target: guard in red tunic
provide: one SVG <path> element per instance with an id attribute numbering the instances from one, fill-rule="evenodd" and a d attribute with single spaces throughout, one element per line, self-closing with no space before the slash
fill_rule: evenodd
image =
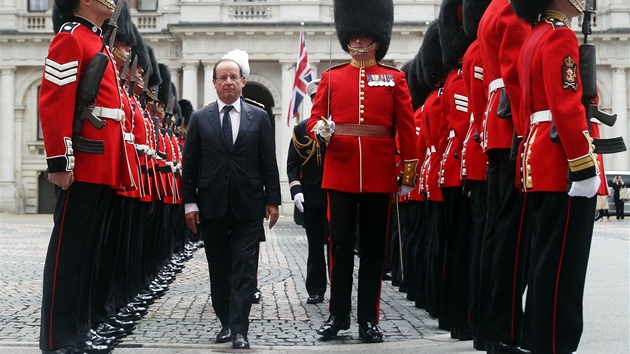
<path id="1" fill-rule="evenodd" d="M 339 40 L 344 50 L 350 52 L 352 59 L 349 63 L 333 67 L 323 73 L 307 128 L 313 139 L 325 139 L 328 143 L 325 161 L 322 188 L 328 189 L 328 211 L 331 235 L 331 282 L 330 317 L 317 333 L 324 337 L 334 337 L 342 329 L 349 329 L 354 261 L 354 232 L 358 221 L 361 238 L 361 244 L 357 312 L 359 335 L 363 341 L 369 343 L 383 341 L 382 334 L 378 326 L 381 287 L 387 249 L 388 222 L 392 193 L 399 191 L 396 173 L 396 151 L 394 131 L 399 133 L 402 159 L 405 165 L 400 193 L 405 194 L 413 189 L 417 164 L 412 104 L 403 71 L 378 64 L 385 55 L 390 43 L 393 21 L 393 2 L 389 0 L 355 1 L 334 1 L 335 23 Z"/>
<path id="2" fill-rule="evenodd" d="M 101 342 L 90 333 L 90 301 L 93 297 L 98 250 L 102 242 L 102 226 L 106 208 L 111 204 L 121 177 L 120 160 L 123 133 L 122 125 L 125 117 L 118 76 L 110 51 L 103 41 L 101 25 L 112 16 L 115 6 L 114 1 L 57 0 L 55 4 L 53 18 L 56 34 L 52 41 L 46 58 L 40 93 L 39 110 L 47 159 L 49 180 L 56 185 L 57 200 L 54 215 L 55 221 L 44 267 L 40 347 L 44 353 L 62 350 L 69 352 L 88 351 L 107 351 L 111 342 Z M 81 99 L 80 85 L 97 84 L 98 92 L 95 102 L 87 102 L 93 98 Z M 101 64 L 105 71 L 95 70 L 96 74 L 86 73 L 86 69 L 95 60 Z M 93 103 L 93 109 L 81 109 Z"/>
<path id="3" fill-rule="evenodd" d="M 478 30 L 478 40 L 483 62 L 483 80 L 487 87 L 488 97 L 481 136 L 482 146 L 488 157 L 487 185 L 488 189 L 487 208 L 487 216 L 481 260 L 481 300 L 488 305 L 488 328 L 487 339 L 493 347 L 502 348 L 504 344 L 519 344 L 523 312 L 522 306 L 525 272 L 521 245 L 527 243 L 521 239 L 523 234 L 522 230 L 523 198 L 516 186 L 516 164 L 512 149 L 513 141 L 524 134 L 519 122 L 517 106 L 521 95 L 519 85 L 517 60 L 523 41 L 530 31 L 530 26 L 515 15 L 510 6 L 509 0 L 493 0 L 487 8 L 479 23 Z"/>
<path id="4" fill-rule="evenodd" d="M 523 332 L 522 347 L 536 354 L 559 354 L 576 352 L 583 329 L 582 307 L 586 273 L 593 229 L 593 218 L 596 201 L 595 195 L 600 185 L 599 170 L 582 100 L 582 81 L 580 75 L 580 56 L 578 40 L 571 26 L 571 19 L 583 13 L 584 8 L 581 0 L 512 0 L 512 6 L 519 17 L 534 25 L 531 33 L 523 45 L 518 64 L 523 95 L 519 112 L 523 126 L 527 126 L 520 152 L 520 182 L 527 197 L 526 214 L 527 222 L 531 227 L 531 241 L 528 260 L 528 285 Z"/>

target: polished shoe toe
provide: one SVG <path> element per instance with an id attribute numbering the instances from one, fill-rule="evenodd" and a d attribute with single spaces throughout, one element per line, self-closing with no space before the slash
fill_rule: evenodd
<path id="1" fill-rule="evenodd" d="M 530 354 L 530 351 L 525 349 L 520 348 L 518 345 L 512 344 L 507 344 L 499 340 L 494 340 L 489 342 L 488 341 L 489 346 L 488 351 L 497 354 Z"/>
<path id="2" fill-rule="evenodd" d="M 87 353 L 74 346 L 68 346 L 52 351 L 47 351 L 43 350 L 41 354 L 83 354 Z"/>
<path id="3" fill-rule="evenodd" d="M 92 341 L 88 340 L 77 347 L 77 349 L 79 349 L 81 353 L 96 354 L 106 354 L 112 352 L 113 349 L 111 345 L 99 344 L 97 344 Z"/>
<path id="4" fill-rule="evenodd" d="M 324 301 L 324 296 L 322 295 L 312 295 L 307 298 L 307 304 L 315 304 L 320 303 Z"/>
<path id="5" fill-rule="evenodd" d="M 338 316 L 330 315 L 329 320 L 317 330 L 317 334 L 322 336 L 326 338 L 331 338 L 337 336 L 338 332 L 343 329 L 344 330 L 348 330 L 350 327 L 350 316 Z"/>
<path id="6" fill-rule="evenodd" d="M 259 289 L 258 288 L 254 294 L 253 293 L 252 299 L 252 303 L 255 304 L 259 304 L 261 300 L 261 293 Z"/>
<path id="7" fill-rule="evenodd" d="M 235 349 L 250 349 L 250 345 L 248 341 L 247 336 L 243 334 L 235 334 L 232 340 L 232 348 Z"/>
<path id="8" fill-rule="evenodd" d="M 227 325 L 220 330 L 216 337 L 216 343 L 226 343 L 230 341 L 232 338 L 230 329 Z"/>
<path id="9" fill-rule="evenodd" d="M 383 337 L 379 327 L 375 322 L 366 322 L 359 325 L 359 335 L 361 339 L 362 339 L 364 343 L 377 343 L 383 341 Z"/>

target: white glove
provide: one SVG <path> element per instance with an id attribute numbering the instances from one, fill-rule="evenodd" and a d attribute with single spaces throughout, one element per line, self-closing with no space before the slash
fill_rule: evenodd
<path id="1" fill-rule="evenodd" d="M 596 194 L 600 184 L 601 180 L 598 175 L 585 180 L 577 181 L 573 182 L 571 187 L 568 193 L 569 196 L 574 197 L 585 197 L 589 198 L 594 196 Z"/>
<path id="2" fill-rule="evenodd" d="M 304 201 L 304 197 L 303 193 L 296 193 L 294 197 L 294 203 L 297 208 L 300 212 L 304 212 L 304 209 L 303 205 Z"/>
<path id="3" fill-rule="evenodd" d="M 405 185 L 401 186 L 400 186 L 398 191 L 398 195 L 401 196 L 405 195 L 413 191 L 414 187 L 408 186 L 403 186 Z"/>
<path id="4" fill-rule="evenodd" d="M 321 136 L 323 138 L 329 138 L 334 132 L 335 127 L 335 123 L 331 120 L 333 119 L 328 119 L 328 124 L 326 124 L 323 120 L 319 120 L 317 124 L 317 134 Z"/>

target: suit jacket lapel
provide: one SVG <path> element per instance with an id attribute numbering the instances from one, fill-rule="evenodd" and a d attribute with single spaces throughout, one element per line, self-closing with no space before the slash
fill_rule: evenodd
<path id="1" fill-rule="evenodd" d="M 210 125 L 214 131 L 220 141 L 222 141 L 225 148 L 227 151 L 227 143 L 224 138 L 222 129 L 221 124 L 221 119 L 217 101 L 210 106 L 209 117 L 209 121 Z"/>
<path id="2" fill-rule="evenodd" d="M 253 115 L 248 105 L 244 103 L 242 99 L 241 100 L 241 119 L 240 123 L 239 130 L 235 143 L 235 145 L 239 143 L 241 135 L 249 128 L 252 121 Z"/>

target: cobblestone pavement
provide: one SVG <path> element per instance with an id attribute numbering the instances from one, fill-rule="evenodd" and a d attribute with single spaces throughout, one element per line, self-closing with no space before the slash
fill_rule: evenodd
<path id="1" fill-rule="evenodd" d="M 306 304 L 307 293 L 305 287 L 307 244 L 305 233 L 302 227 L 288 221 L 281 221 L 271 230 L 267 230 L 267 241 L 260 244 L 259 285 L 262 295 L 262 303 L 252 305 L 249 341 L 258 348 L 296 346 L 327 346 L 359 342 L 356 323 L 336 340 L 321 341 L 314 332 L 328 318 L 327 302 L 318 305 Z M 17 346 L 36 347 L 39 335 L 39 318 L 41 295 L 41 282 L 44 260 L 52 223 L 51 215 L 33 215 L 27 216 L 0 214 L 0 346 L 11 345 Z M 150 306 L 148 315 L 140 321 L 135 332 L 124 340 L 118 347 L 123 348 L 154 346 L 158 347 L 178 344 L 199 345 L 203 347 L 218 348 L 213 339 L 220 327 L 211 305 L 207 265 L 203 249 L 197 251 L 165 295 Z M 446 333 L 437 328 L 437 322 L 429 317 L 424 310 L 417 309 L 396 287 L 392 287 L 390 282 L 383 282 L 381 309 L 381 326 L 386 341 L 395 342 L 431 337 Z M 356 300 L 356 275 L 355 271 L 354 294 Z M 226 344 L 218 347 L 227 349 Z M 354 307 L 353 316 L 357 313 Z"/>
<path id="2" fill-rule="evenodd" d="M 433 354 L 460 353 L 474 354 L 471 343 L 453 340 L 422 310 L 417 309 L 389 282 L 383 282 L 381 309 L 381 325 L 386 342 L 378 344 L 362 344 L 358 337 L 355 317 L 350 331 L 340 332 L 340 338 L 327 341 L 319 339 L 314 332 L 328 317 L 327 304 L 310 305 L 305 302 L 307 295 L 304 284 L 307 249 L 306 237 L 302 228 L 283 218 L 273 230 L 267 230 L 267 241 L 261 244 L 259 271 L 259 286 L 263 294 L 262 303 L 252 306 L 249 338 L 253 348 L 248 351 L 233 351 L 228 344 L 214 344 L 214 337 L 219 329 L 218 321 L 211 306 L 207 266 L 203 249 L 197 251 L 165 295 L 149 308 L 149 314 L 139 322 L 136 331 L 119 344 L 114 353 L 121 354 L 192 354 L 214 352 L 262 352 L 275 353 L 336 352 L 370 354 L 389 352 L 404 354 L 429 353 Z M 17 215 L 0 213 L 0 354 L 24 354 L 39 353 L 38 346 L 42 271 L 52 223 L 51 215 Z M 624 354 L 629 352 L 630 316 L 629 312 L 630 266 L 629 259 L 630 223 L 627 219 L 622 222 L 608 221 L 596 222 L 584 298 L 584 331 L 578 352 L 584 354 Z"/>

